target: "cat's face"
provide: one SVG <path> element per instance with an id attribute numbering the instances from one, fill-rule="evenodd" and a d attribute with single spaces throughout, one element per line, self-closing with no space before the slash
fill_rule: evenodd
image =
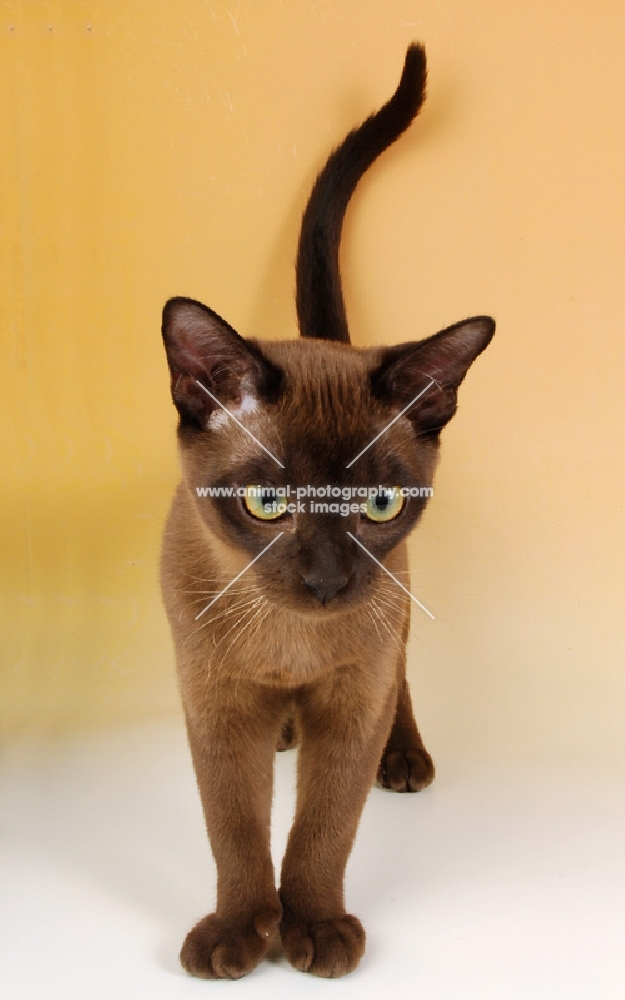
<path id="1" fill-rule="evenodd" d="M 266 597 L 299 612 L 326 615 L 369 600 L 383 572 L 377 565 L 413 528 L 426 504 L 437 457 L 439 431 L 455 411 L 457 386 L 474 358 L 492 337 L 492 322 L 479 317 L 421 342 L 388 349 L 361 350 L 321 341 L 256 342 L 243 340 L 221 319 L 199 303 L 177 298 L 165 306 L 163 331 L 172 378 L 172 393 L 180 415 L 179 437 L 184 478 L 202 522 L 214 538 L 253 559 L 275 539 L 253 568 Z M 423 395 L 398 419 L 394 419 L 424 389 Z M 378 493 L 379 485 L 395 491 L 391 496 Z M 259 486 L 267 491 L 262 497 L 249 490 Z"/>

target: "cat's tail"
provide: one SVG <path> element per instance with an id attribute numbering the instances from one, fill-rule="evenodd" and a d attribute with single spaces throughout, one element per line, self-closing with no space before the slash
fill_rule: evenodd
<path id="1" fill-rule="evenodd" d="M 301 336 L 350 343 L 340 276 L 339 250 L 343 219 L 350 199 L 359 180 L 379 155 L 403 133 L 419 112 L 425 98 L 426 70 L 425 49 L 414 42 L 408 48 L 401 78 L 397 89 L 388 102 L 359 127 L 350 132 L 341 144 L 331 155 L 317 178 L 303 216 L 298 248 L 296 271 L 296 302 L 299 327 Z"/>

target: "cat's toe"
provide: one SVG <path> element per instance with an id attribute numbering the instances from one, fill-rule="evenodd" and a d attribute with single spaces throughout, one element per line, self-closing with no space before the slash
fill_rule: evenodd
<path id="1" fill-rule="evenodd" d="M 298 970 L 326 978 L 337 978 L 355 970 L 365 950 L 365 932 L 359 920 L 351 914 L 343 914 L 338 917 L 316 922 L 304 921 L 289 915 L 282 919 L 281 930 L 282 946 L 290 963 Z"/>
<path id="2" fill-rule="evenodd" d="M 280 915 L 278 908 L 271 907 L 256 914 L 249 920 L 238 926 L 227 924 L 214 914 L 207 915 L 188 933 L 181 950 L 180 960 L 184 969 L 193 976 L 208 979 L 238 979 L 252 971 L 265 955 L 272 942 L 277 938 Z"/>
<path id="3" fill-rule="evenodd" d="M 424 748 L 408 748 L 389 750 L 385 751 L 378 771 L 377 780 L 378 784 L 385 788 L 400 792 L 414 792 L 421 791 L 433 781 L 435 774 L 435 769 L 432 759 Z"/>

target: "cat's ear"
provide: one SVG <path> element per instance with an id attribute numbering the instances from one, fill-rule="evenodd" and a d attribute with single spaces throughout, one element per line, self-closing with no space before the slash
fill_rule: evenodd
<path id="1" fill-rule="evenodd" d="M 423 395 L 405 412 L 419 433 L 436 433 L 453 417 L 457 404 L 457 390 L 471 364 L 490 342 L 495 330 L 495 322 L 491 317 L 480 316 L 460 322 L 420 342 L 404 344 L 391 348 L 383 354 L 382 360 L 370 375 L 373 394 L 386 403 L 403 409 L 423 391 Z"/>
<path id="2" fill-rule="evenodd" d="M 172 396 L 183 423 L 190 424 L 205 430 L 209 416 L 219 405 L 211 396 L 215 397 L 225 406 L 236 407 L 244 397 L 267 401 L 278 393 L 282 372 L 266 358 L 254 342 L 244 340 L 233 328 L 216 313 L 201 303 L 187 298 L 177 297 L 169 300 L 163 310 L 162 331 L 171 377 Z"/>

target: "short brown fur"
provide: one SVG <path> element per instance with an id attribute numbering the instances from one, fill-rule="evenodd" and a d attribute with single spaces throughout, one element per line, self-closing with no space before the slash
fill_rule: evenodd
<path id="1" fill-rule="evenodd" d="M 431 782 L 435 771 L 414 720 L 404 665 L 411 599 L 354 543 L 349 531 L 400 580 L 408 584 L 405 537 L 420 517 L 426 500 L 409 500 L 395 520 L 376 525 L 360 515 L 294 513 L 271 522 L 253 518 L 239 499 L 198 497 L 197 487 L 225 484 L 357 485 L 401 482 L 430 486 L 436 465 L 439 431 L 455 411 L 456 391 L 470 363 L 489 341 L 495 325 L 486 316 L 467 321 L 424 341 L 389 349 L 358 350 L 345 343 L 330 343 L 314 325 L 333 306 L 331 301 L 320 314 L 307 313 L 311 288 L 300 296 L 301 313 L 308 315 L 307 340 L 262 343 L 243 339 L 216 314 L 191 299 L 173 299 L 164 310 L 163 332 L 180 420 L 179 435 L 182 475 L 165 530 L 162 560 L 162 591 L 172 631 L 190 746 L 218 876 L 216 909 L 189 932 L 180 956 L 187 971 L 204 978 L 238 978 L 252 970 L 277 938 L 295 968 L 330 978 L 355 969 L 366 940 L 360 921 L 345 911 L 344 872 L 365 800 L 374 781 L 396 791 L 419 791 Z M 275 749 L 299 744 L 297 806 L 277 888 L 270 854 L 269 833 Z M 348 470 L 345 466 L 432 379 L 434 387 Z M 419 69 L 420 98 L 385 138 L 382 149 L 401 133 L 421 105 L 426 68 L 421 48 L 410 47 Z M 281 530 L 283 534 L 235 584 L 219 594 Z M 340 226 L 333 225 L 328 254 L 337 269 Z M 341 300 L 332 340 L 346 340 Z M 254 439 L 223 413 L 215 399 L 234 413 Z M 366 158 L 354 171 L 352 188 L 367 165 Z M 314 229 L 315 213 L 309 210 L 306 225 Z M 306 258 L 306 229 L 299 250 Z M 255 442 L 262 442 L 284 469 Z"/>

